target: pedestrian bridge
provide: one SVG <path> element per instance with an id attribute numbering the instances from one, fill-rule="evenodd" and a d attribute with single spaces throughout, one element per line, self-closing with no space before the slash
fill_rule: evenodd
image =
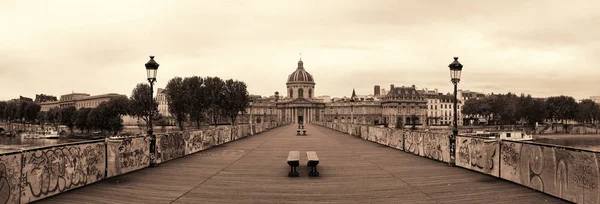
<path id="1" fill-rule="evenodd" d="M 563 200 L 499 178 L 471 170 L 458 167 L 451 167 L 446 163 L 437 161 L 368 141 L 317 125 L 306 125 L 307 136 L 296 136 L 296 125 L 286 125 L 163 163 L 155 167 L 146 168 L 106 179 L 40 200 L 39 203 L 322 203 L 512 203 L 568 203 Z M 319 169 L 320 177 L 308 177 L 305 151 L 316 151 L 320 159 Z M 286 163 L 288 152 L 294 150 L 301 151 L 299 177 L 288 177 L 289 167 Z"/>

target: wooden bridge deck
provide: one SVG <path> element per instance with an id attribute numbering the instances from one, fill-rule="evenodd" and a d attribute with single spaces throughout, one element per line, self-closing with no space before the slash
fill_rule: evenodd
<path id="1" fill-rule="evenodd" d="M 307 136 L 296 136 L 296 126 L 288 125 L 162 164 L 157 167 L 149 168 L 106 180 L 40 201 L 40 203 L 512 203 L 567 203 L 567 202 L 513 183 L 475 172 L 399 151 L 325 128 L 306 124 Z M 308 169 L 306 165 L 305 151 L 316 151 L 320 159 L 319 169 L 320 177 L 308 177 Z M 301 151 L 299 172 L 301 177 L 288 177 L 289 168 L 286 159 L 290 150 Z"/>

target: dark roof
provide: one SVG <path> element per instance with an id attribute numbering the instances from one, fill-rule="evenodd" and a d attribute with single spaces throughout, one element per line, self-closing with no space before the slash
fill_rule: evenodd
<path id="1" fill-rule="evenodd" d="M 301 60 L 298 62 L 298 66 L 297 69 L 293 73 L 289 75 L 288 79 L 288 83 L 293 82 L 307 82 L 314 83 L 314 80 L 311 74 L 310 74 L 305 70 L 303 66 L 303 62 Z"/>
<path id="2" fill-rule="evenodd" d="M 424 100 L 422 95 L 413 87 L 395 87 L 387 93 L 387 94 L 384 98 L 384 100 Z"/>

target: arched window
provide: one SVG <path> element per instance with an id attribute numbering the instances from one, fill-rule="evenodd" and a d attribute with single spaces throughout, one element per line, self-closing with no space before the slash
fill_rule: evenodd
<path id="1" fill-rule="evenodd" d="M 309 89 L 308 95 L 309 93 L 309 98 L 313 98 L 312 93 L 312 89 Z"/>
<path id="2" fill-rule="evenodd" d="M 303 98 L 303 90 L 304 89 L 300 88 L 298 90 L 298 98 Z"/>
<path id="3" fill-rule="evenodd" d="M 289 89 L 289 97 L 292 98 L 293 98 L 293 89 Z"/>

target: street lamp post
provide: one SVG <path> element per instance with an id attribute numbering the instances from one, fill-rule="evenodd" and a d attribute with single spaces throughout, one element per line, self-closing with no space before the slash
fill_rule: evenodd
<path id="1" fill-rule="evenodd" d="M 145 65 L 145 67 L 147 71 L 147 78 L 149 82 L 150 86 L 150 100 L 149 107 L 148 128 L 148 132 L 147 130 L 148 135 L 151 139 L 150 146 L 151 155 L 152 155 L 156 156 L 155 152 L 156 140 L 155 136 L 153 133 L 152 121 L 153 115 L 153 107 L 154 103 L 153 94 L 153 85 L 156 80 L 157 70 L 159 66 L 159 64 L 154 60 L 154 56 L 150 56 L 149 55 L 150 59 Z"/>
<path id="2" fill-rule="evenodd" d="M 451 82 L 453 83 L 454 87 L 454 104 L 453 109 L 454 113 L 453 118 L 453 128 L 452 135 L 450 138 L 450 146 L 451 144 L 450 151 L 450 166 L 454 166 L 455 162 L 456 150 L 456 136 L 458 136 L 458 121 L 457 104 L 458 100 L 457 93 L 457 85 L 460 81 L 461 73 L 463 66 L 459 61 L 458 63 L 458 57 L 454 57 L 454 61 L 449 65 L 450 70 Z"/>

